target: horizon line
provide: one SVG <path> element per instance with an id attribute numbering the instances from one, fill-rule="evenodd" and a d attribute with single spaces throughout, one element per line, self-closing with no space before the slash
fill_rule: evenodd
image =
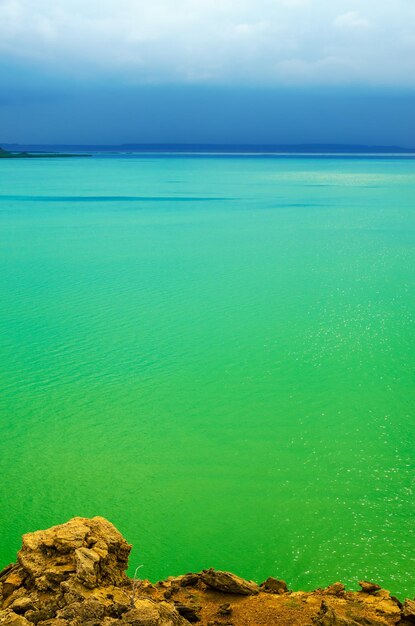
<path id="1" fill-rule="evenodd" d="M 283 151 L 291 152 L 300 149 L 308 151 L 324 150 L 345 151 L 363 151 L 415 153 L 415 147 L 405 147 L 394 145 L 339 143 L 266 143 L 262 142 L 254 143 L 204 142 L 147 142 L 109 143 L 69 143 L 65 142 L 53 143 L 19 143 L 5 142 L 0 145 L 9 148 L 23 148 L 27 149 L 34 148 L 52 148 L 71 147 L 75 149 L 83 149 L 112 150 L 116 149 L 129 150 L 153 150 L 158 151 L 162 148 L 166 151 L 189 151 L 195 148 L 199 151 L 204 150 L 236 148 L 240 151 L 256 148 L 264 152 Z"/>

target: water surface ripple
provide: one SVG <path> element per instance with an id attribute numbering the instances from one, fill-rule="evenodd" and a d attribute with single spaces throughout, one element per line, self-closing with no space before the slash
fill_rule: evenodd
<path id="1" fill-rule="evenodd" d="M 114 522 L 134 545 L 132 568 L 143 563 L 143 576 L 154 579 L 211 566 L 230 570 L 259 581 L 269 575 L 284 577 L 293 588 L 313 588 L 340 580 L 353 587 L 360 578 L 373 579 L 398 595 L 415 594 L 413 473 L 414 461 L 415 161 L 402 159 L 270 158 L 113 157 L 93 159 L 4 161 L 0 165 L 0 365 L 2 433 L 0 451 L 2 470 L 0 567 L 14 559 L 21 533 L 62 522 L 74 515 L 104 515 Z"/>

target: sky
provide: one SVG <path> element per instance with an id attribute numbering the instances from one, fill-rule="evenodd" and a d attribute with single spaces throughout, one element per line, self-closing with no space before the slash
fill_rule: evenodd
<path id="1" fill-rule="evenodd" d="M 38 143 L 109 144 L 149 142 L 210 143 L 349 143 L 415 146 L 415 0 L 227 0 L 0 0 L 0 143 Z"/>

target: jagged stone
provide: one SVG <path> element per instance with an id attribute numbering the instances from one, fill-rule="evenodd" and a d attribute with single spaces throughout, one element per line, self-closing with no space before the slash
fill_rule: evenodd
<path id="1" fill-rule="evenodd" d="M 37 625 L 39 622 L 49 620 L 55 617 L 56 610 L 52 607 L 48 607 L 35 610 L 30 610 L 25 613 L 25 617 L 31 622 Z"/>
<path id="2" fill-rule="evenodd" d="M 342 583 L 338 582 L 336 582 L 324 589 L 323 592 L 330 595 L 340 596 L 344 595 L 345 591 L 345 587 Z"/>
<path id="3" fill-rule="evenodd" d="M 230 603 L 223 603 L 223 604 L 219 606 L 219 608 L 217 612 L 217 615 L 222 616 L 228 616 L 232 614 L 233 610 Z"/>
<path id="4" fill-rule="evenodd" d="M 79 613 L 80 617 L 83 622 L 87 622 L 88 620 L 92 620 L 100 622 L 104 617 L 106 613 L 106 605 L 97 598 L 93 597 L 87 599 L 82 603 L 80 612 Z"/>
<path id="5" fill-rule="evenodd" d="M 201 620 L 200 613 L 201 609 L 200 605 L 193 603 L 189 603 L 189 604 L 181 602 L 175 602 L 175 608 L 179 614 L 191 623 L 198 622 Z"/>
<path id="6" fill-rule="evenodd" d="M 328 606 L 326 602 L 323 599 L 321 605 L 319 612 L 313 619 L 313 623 L 316 626 L 359 626 L 358 622 L 352 619 L 345 618 L 339 615 L 333 608 Z"/>
<path id="7" fill-rule="evenodd" d="M 197 573 L 188 573 L 184 575 L 176 578 L 176 579 L 181 587 L 193 587 L 197 585 L 200 579 L 200 575 Z"/>
<path id="8" fill-rule="evenodd" d="M 286 582 L 283 580 L 277 579 L 272 577 L 268 577 L 260 586 L 260 590 L 270 593 L 281 594 L 289 592 Z"/>
<path id="9" fill-rule="evenodd" d="M 16 590 L 22 586 L 24 581 L 24 577 L 23 573 L 19 567 L 14 566 L 12 570 L 7 569 L 5 577 L 2 583 L 2 592 L 3 598 L 6 598 L 12 594 Z"/>
<path id="10" fill-rule="evenodd" d="M 13 610 L 8 609 L 4 611 L 0 611 L 0 626 L 32 626 L 28 620 L 24 616 L 16 614 Z"/>
<path id="11" fill-rule="evenodd" d="M 103 583 L 119 584 L 126 581 L 125 571 L 128 564 L 128 557 L 131 547 L 110 522 L 99 516 L 91 519 L 81 518 L 74 518 L 66 524 L 53 527 L 47 530 L 27 534 L 23 536 L 23 545 L 18 554 L 18 560 L 23 570 L 30 578 L 37 589 L 44 591 L 55 588 L 72 576 L 76 577 L 81 583 L 90 588 Z"/>
<path id="12" fill-rule="evenodd" d="M 34 602 L 32 598 L 27 596 L 21 596 L 23 597 L 16 598 L 10 606 L 10 607 L 14 612 L 19 614 L 23 614 L 29 610 L 34 608 Z"/>
<path id="13" fill-rule="evenodd" d="M 237 575 L 227 572 L 212 569 L 202 571 L 200 575 L 202 581 L 211 588 L 227 593 L 246 595 L 253 595 L 259 593 L 259 586 L 254 582 L 245 580 Z"/>
<path id="14" fill-rule="evenodd" d="M 375 593 L 380 590 L 381 590 L 381 586 L 375 583 L 368 581 L 359 581 L 359 585 L 361 588 L 362 592 L 371 594 Z"/>
<path id="15" fill-rule="evenodd" d="M 99 554 L 92 549 L 84 548 L 85 547 L 76 549 L 75 551 L 76 575 L 79 581 L 89 588 L 93 588 L 97 586 L 99 573 L 98 567 L 100 560 Z"/>
<path id="16" fill-rule="evenodd" d="M 0 582 L 2 582 L 9 574 L 12 570 L 16 568 L 16 564 L 12 563 L 4 567 L 0 572 Z"/>
<path id="17" fill-rule="evenodd" d="M 392 599 L 388 591 L 383 589 L 381 589 L 373 593 L 364 593 L 360 592 L 360 601 L 364 603 L 365 607 L 370 610 L 374 610 L 387 616 L 395 617 L 400 616 L 400 607 L 398 603 Z"/>
<path id="18" fill-rule="evenodd" d="M 415 624 L 415 601 L 408 599 L 407 598 L 404 602 L 402 609 L 402 616 L 409 622 L 414 622 Z"/>
<path id="19" fill-rule="evenodd" d="M 122 617 L 120 624 L 134 626 L 184 626 L 190 623 L 183 619 L 179 614 L 172 606 L 164 602 L 157 603 L 149 599 L 143 599 L 135 602 L 135 608 L 131 609 L 126 613 Z"/>
<path id="20" fill-rule="evenodd" d="M 346 616 L 340 615 L 337 610 L 332 607 L 328 606 L 326 602 L 322 600 L 321 606 L 318 614 L 313 619 L 313 624 L 316 626 L 385 626 L 386 622 L 382 619 L 373 618 L 366 615 L 358 615 L 350 614 Z"/>

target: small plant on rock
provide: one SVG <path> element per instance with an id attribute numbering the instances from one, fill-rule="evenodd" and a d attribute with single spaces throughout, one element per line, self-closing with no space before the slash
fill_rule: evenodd
<path id="1" fill-rule="evenodd" d="M 143 580 L 138 577 L 138 570 L 144 566 L 140 564 L 135 570 L 133 578 L 130 579 L 130 588 L 129 592 L 123 591 L 124 595 L 128 598 L 129 604 L 131 608 L 135 608 L 135 602 L 138 598 L 139 590 Z"/>

